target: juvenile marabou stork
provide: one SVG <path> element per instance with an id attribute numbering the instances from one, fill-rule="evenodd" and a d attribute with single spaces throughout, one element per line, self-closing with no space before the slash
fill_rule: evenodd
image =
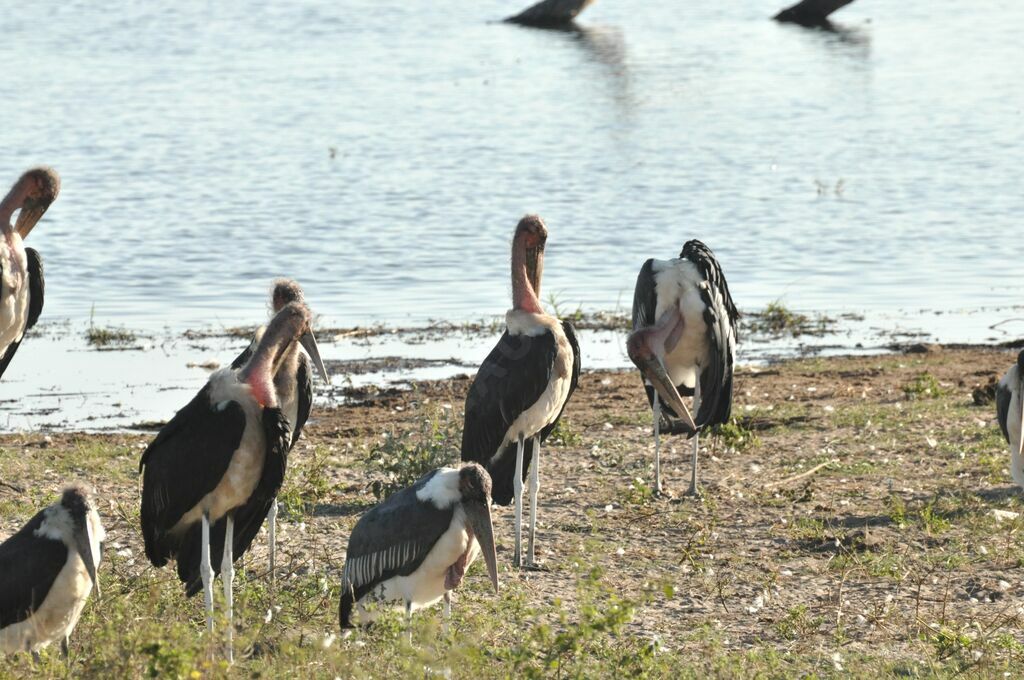
<path id="1" fill-rule="evenodd" d="M 529 214 L 518 223 L 512 243 L 512 273 L 513 307 L 506 313 L 506 329 L 496 346 L 483 362 L 467 394 L 461 454 L 462 460 L 477 462 L 485 466 L 492 479 L 494 501 L 502 505 L 515 504 L 515 543 L 513 561 L 516 567 L 522 566 L 521 551 L 523 484 L 526 473 L 530 474 L 530 518 L 526 566 L 533 567 L 539 483 L 540 445 L 554 428 L 578 383 L 580 368 L 580 351 L 573 325 L 545 313 L 539 301 L 547 228 L 539 216 Z"/>
<path id="2" fill-rule="evenodd" d="M 232 660 L 233 592 L 234 562 L 248 549 L 273 504 L 284 477 L 288 450 L 291 443 L 291 428 L 280 407 L 275 382 L 298 341 L 313 355 L 319 355 L 310 329 L 311 313 L 302 302 L 287 303 L 271 320 L 249 360 L 239 369 L 226 368 L 213 372 L 206 386 L 166 424 L 143 454 L 139 465 L 143 475 L 141 523 L 147 557 L 155 567 L 163 567 L 172 557 L 177 563 L 177 571 L 189 597 L 203 589 L 208 629 L 212 631 L 214 565 L 220 562 L 228 619 L 228 658 Z"/>
<path id="3" fill-rule="evenodd" d="M 290 452 L 295 446 L 310 413 L 313 395 L 311 375 L 314 364 L 323 381 L 330 384 L 330 379 L 314 342 L 309 344 L 313 349 L 312 355 L 300 344 L 293 344 L 284 358 L 274 378 L 274 384 L 280 408 L 291 428 Z M 274 280 L 271 297 L 271 307 L 275 314 L 292 301 L 305 304 L 303 291 L 296 281 L 288 279 Z M 278 505 L 275 499 L 271 504 L 267 517 L 270 575 L 273 581 L 276 571 L 276 520 Z M 241 369 L 255 351 L 266 330 L 266 325 L 257 329 L 251 344 L 230 364 L 232 369 Z"/>
<path id="4" fill-rule="evenodd" d="M 58 640 L 65 659 L 68 654 L 68 640 L 93 589 L 100 593 L 97 575 L 105 533 L 89 493 L 83 487 L 73 486 L 64 490 L 60 500 L 39 512 L 19 531 L 0 545 L 0 652 L 30 651 L 34 654 Z"/>
<path id="5" fill-rule="evenodd" d="M 707 426 L 726 423 L 730 417 L 738 314 L 721 269 L 711 250 L 697 239 L 684 243 L 679 258 L 668 260 L 649 259 L 644 263 L 636 283 L 632 313 L 633 331 L 627 342 L 628 355 L 644 377 L 645 390 L 653 411 L 655 447 L 655 492 L 662 493 L 660 469 L 660 433 L 663 405 L 669 433 L 686 433 L 693 438 L 691 481 L 688 495 L 697 495 L 698 431 Z M 694 419 L 681 397 L 681 393 L 693 397 Z"/>
<path id="6" fill-rule="evenodd" d="M 25 172 L 0 203 L 0 229 L 3 233 L 3 243 L 0 249 L 0 378 L 4 374 L 18 348 L 26 330 L 35 325 L 42 311 L 44 292 L 43 265 L 39 254 L 35 249 L 25 247 L 23 241 L 59 194 L 60 178 L 51 168 L 39 167 Z M 10 222 L 13 213 L 20 209 L 18 219 L 13 228 Z"/>
<path id="7" fill-rule="evenodd" d="M 444 598 L 445 630 L 451 613 L 451 591 L 459 585 L 472 562 L 481 553 L 496 593 L 498 589 L 496 558 L 490 512 L 491 479 L 480 465 L 468 464 L 459 468 L 440 468 L 425 475 L 412 486 L 394 494 L 361 517 L 350 535 L 342 577 L 342 592 L 339 605 L 339 617 L 342 630 L 372 622 L 380 613 L 369 604 L 402 605 L 408 619 L 414 610 L 427 607 Z"/>
<path id="8" fill-rule="evenodd" d="M 1010 447 L 1011 461 L 1011 473 L 1015 482 L 1024 489 L 1024 460 L 1022 460 L 1022 429 L 1024 429 L 1024 403 L 1021 398 L 1024 394 L 1024 350 L 1018 354 L 1016 364 L 1010 368 L 998 383 L 996 391 L 997 418 L 1002 432 Z"/>

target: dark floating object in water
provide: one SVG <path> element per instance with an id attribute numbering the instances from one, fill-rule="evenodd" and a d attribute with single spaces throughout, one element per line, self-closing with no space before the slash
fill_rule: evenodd
<path id="1" fill-rule="evenodd" d="M 577 15 L 595 0 L 542 0 L 519 14 L 505 19 L 506 22 L 528 26 L 549 28 L 556 27 L 567 27 L 572 25 Z"/>
<path id="2" fill-rule="evenodd" d="M 832 25 L 828 18 L 829 15 L 853 1 L 854 0 L 803 0 L 797 4 L 781 11 L 772 18 L 776 21 L 787 23 L 795 23 L 804 27 L 832 29 Z"/>

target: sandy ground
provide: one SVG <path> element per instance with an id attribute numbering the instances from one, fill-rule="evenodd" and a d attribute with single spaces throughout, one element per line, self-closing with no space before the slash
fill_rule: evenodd
<path id="1" fill-rule="evenodd" d="M 662 468 L 670 498 L 651 496 L 653 445 L 649 413 L 636 372 L 586 372 L 567 412 L 564 442 L 543 448 L 538 545 L 545 572 L 511 570 L 512 509 L 498 508 L 495 521 L 502 574 L 533 601 L 576 608 L 575 564 L 600 565 L 616 591 L 644 601 L 628 630 L 685 655 L 764 646 L 800 654 L 890 656 L 911 662 L 961 654 L 968 664 L 1022 664 L 1024 604 L 1023 496 L 1008 474 L 1009 455 L 995 422 L 993 404 L 975 405 L 971 392 L 1006 371 L 1016 353 L 1000 349 L 943 350 L 935 347 L 924 353 L 794 361 L 738 372 L 733 410 L 740 426 L 727 435 L 700 439 L 702 499 L 682 498 L 689 476 L 690 443 L 679 437 L 665 437 Z M 322 569 L 331 579 L 339 578 L 348 531 L 361 512 L 374 503 L 370 484 L 380 475 L 365 461 L 384 433 L 421 433 L 425 417 L 458 428 L 469 377 L 417 384 L 412 391 L 363 392 L 359 403 L 315 414 L 291 460 L 286 485 L 310 500 L 305 513 L 286 514 L 281 534 L 282 572 L 300 574 Z M 21 498 L 55 493 L 75 476 L 96 486 L 103 501 L 109 548 L 126 556 L 116 566 L 129 572 L 147 569 L 137 529 L 137 461 L 148 435 L 23 434 L 0 437 L 6 471 L 0 483 L 0 537 L 24 523 Z M 247 564 L 265 565 L 265 543 L 258 543 Z M 443 443 L 457 456 L 458 438 L 451 436 Z M 469 578 L 482 581 L 482 566 L 474 566 Z"/>

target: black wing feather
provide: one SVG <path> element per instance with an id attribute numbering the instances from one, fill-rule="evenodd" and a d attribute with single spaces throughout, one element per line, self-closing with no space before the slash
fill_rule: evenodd
<path id="1" fill-rule="evenodd" d="M 258 533 L 284 480 L 289 449 L 292 438 L 288 421 L 278 408 L 264 408 L 263 413 L 263 426 L 266 443 L 266 454 L 262 475 L 248 501 L 232 513 L 234 519 L 232 557 L 235 563 L 247 552 Z M 193 596 L 202 590 L 200 566 L 202 545 L 201 540 L 201 523 L 189 529 L 188 541 L 184 541 L 177 558 L 178 577 L 186 584 L 186 596 Z M 215 575 L 219 574 L 221 565 L 226 534 L 226 518 L 221 518 L 210 528 L 211 562 Z"/>
<path id="2" fill-rule="evenodd" d="M 1010 438 L 1008 430 L 1008 424 L 1009 412 L 1012 394 L 1009 388 L 1001 383 L 997 385 L 995 397 L 997 417 L 998 422 L 1003 435 L 1007 442 L 1010 443 Z"/>
<path id="3" fill-rule="evenodd" d="M 732 389 L 737 325 L 739 314 L 729 292 L 727 283 L 713 252 L 699 240 L 691 240 L 684 244 L 680 257 L 693 262 L 700 272 L 705 282 L 700 289 L 701 299 L 705 306 L 704 319 L 713 355 L 710 365 L 701 367 L 701 404 L 695 419 L 699 428 L 728 422 L 731 412 Z"/>
<path id="4" fill-rule="evenodd" d="M 632 311 L 632 323 L 634 331 L 654 325 L 657 305 L 656 288 L 656 281 L 653 269 L 654 259 L 648 259 L 642 267 L 638 275 L 634 291 L 634 297 Z"/>
<path id="5" fill-rule="evenodd" d="M 408 576 L 418 569 L 437 541 L 450 528 L 455 506 L 440 509 L 428 501 L 421 501 L 415 494 L 438 472 L 435 470 L 422 478 L 412 486 L 394 494 L 362 516 L 354 527 L 350 536 L 342 578 L 342 593 L 339 605 L 339 616 L 342 629 L 352 627 L 351 616 L 355 604 L 379 584 L 395 576 Z"/>
<path id="6" fill-rule="evenodd" d="M 34 532 L 41 526 L 45 514 L 41 511 L 27 523 L 22 529 L 0 545 L 0 629 L 25 620 L 42 605 L 58 575 L 67 562 L 67 547 L 62 541 L 35 536 Z"/>
<path id="7" fill-rule="evenodd" d="M 168 533 L 187 512 L 216 487 L 225 473 L 244 433 L 246 418 L 241 405 L 233 401 L 224 402 L 222 410 L 210 404 L 210 388 L 208 384 L 164 426 L 142 455 L 139 468 L 143 473 L 141 524 L 147 556 L 154 566 L 161 567 L 181 549 L 182 535 L 173 536 Z"/>
<path id="8" fill-rule="evenodd" d="M 35 326 L 41 314 L 44 301 L 44 274 L 42 260 L 38 252 L 32 248 L 26 248 L 27 264 L 29 283 L 29 306 L 26 330 Z"/>
<path id="9" fill-rule="evenodd" d="M 481 463 L 487 469 L 492 479 L 492 498 L 495 503 L 507 506 L 512 500 L 513 492 L 516 443 L 507 445 L 499 458 L 491 462 L 514 421 L 540 398 L 548 386 L 556 357 L 557 348 L 554 336 L 550 331 L 534 337 L 521 334 L 512 335 L 506 330 L 495 347 L 483 362 L 467 394 L 461 453 L 462 460 Z M 524 450 L 523 475 L 527 474 L 532 456 L 532 440 L 527 440 Z"/>

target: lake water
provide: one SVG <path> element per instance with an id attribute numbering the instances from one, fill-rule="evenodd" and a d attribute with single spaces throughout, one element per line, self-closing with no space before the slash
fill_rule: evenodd
<path id="1" fill-rule="evenodd" d="M 544 285 L 567 308 L 628 308 L 637 271 L 646 257 L 673 257 L 687 238 L 702 238 L 718 253 L 739 307 L 753 310 L 777 298 L 796 309 L 898 316 L 943 340 L 951 317 L 931 312 L 961 312 L 948 332 L 962 340 L 987 340 L 998 322 L 1023 316 L 1019 232 L 1024 203 L 1023 5 L 1013 1 L 875 3 L 859 0 L 834 15 L 841 33 L 810 31 L 767 20 L 783 2 L 688 3 L 599 0 L 580 17 L 581 33 L 538 31 L 492 22 L 529 4 L 507 0 L 217 2 L 186 0 L 172 4 L 130 3 L 116 8 L 89 1 L 23 3 L 4 16 L 0 56 L 7 99 L 0 129 L 0 182 L 8 183 L 30 164 L 51 163 L 63 176 L 62 194 L 29 239 L 46 260 L 46 318 L 153 330 L 254 323 L 264 318 L 269 279 L 286 274 L 300 280 L 325 325 L 418 324 L 428 319 L 469 320 L 501 313 L 509 305 L 508 246 L 517 219 L 528 210 L 543 214 L 550 229 Z M 56 362 L 18 357 L 42 370 Z"/>

